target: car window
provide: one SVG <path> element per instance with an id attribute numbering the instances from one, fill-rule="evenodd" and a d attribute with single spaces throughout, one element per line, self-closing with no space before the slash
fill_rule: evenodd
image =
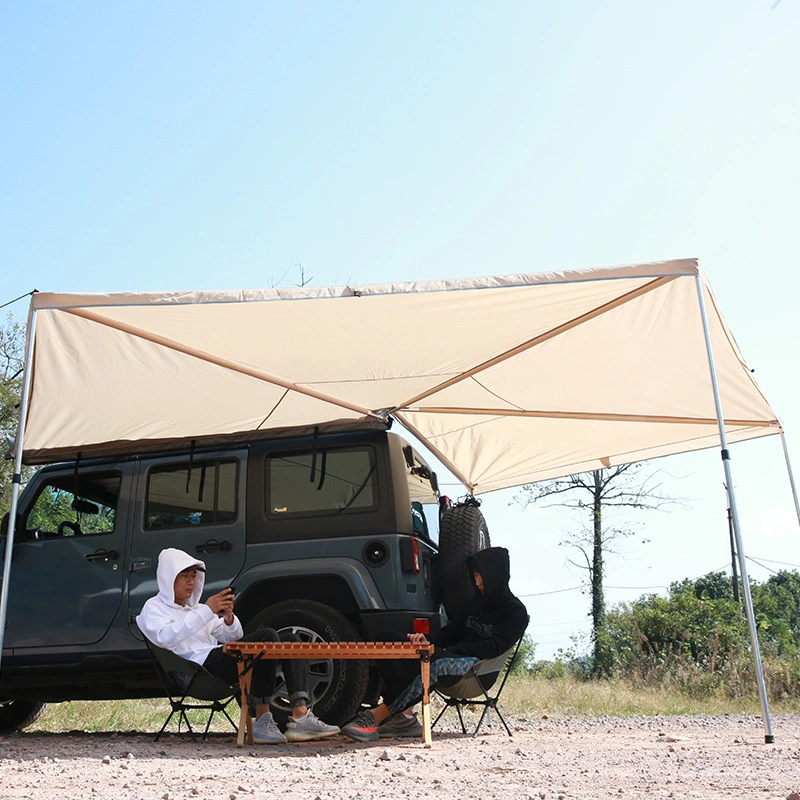
<path id="1" fill-rule="evenodd" d="M 371 447 L 333 449 L 323 448 L 311 451 L 274 454 L 267 456 L 265 498 L 267 516 L 273 518 L 323 514 L 327 515 L 367 511 L 377 507 L 377 484 L 375 455 Z"/>
<path id="2" fill-rule="evenodd" d="M 51 477 L 41 486 L 33 503 L 28 512 L 25 526 L 32 538 L 51 538 L 105 534 L 114 530 L 121 480 L 120 472 L 94 473 L 79 473 Z"/>
<path id="3" fill-rule="evenodd" d="M 238 465 L 235 460 L 188 460 L 182 463 L 153 468 L 149 471 L 145 516 L 145 528 L 149 530 L 226 523 L 235 521 L 237 516 L 237 477 Z"/>
<path id="4" fill-rule="evenodd" d="M 438 487 L 435 474 L 410 446 L 405 446 L 404 451 L 407 468 L 406 474 L 411 502 L 411 519 L 414 533 L 438 543 L 439 523 L 439 504 Z"/>

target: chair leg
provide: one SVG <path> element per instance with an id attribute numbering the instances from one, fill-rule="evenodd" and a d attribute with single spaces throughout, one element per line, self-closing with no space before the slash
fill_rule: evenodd
<path id="1" fill-rule="evenodd" d="M 467 732 L 461 710 L 461 703 L 456 699 L 447 697 L 440 695 L 440 697 L 444 700 L 445 704 L 430 727 L 433 729 L 438 722 L 447 710 L 448 708 L 455 707 L 458 716 L 463 734 Z"/>
<path id="2" fill-rule="evenodd" d="M 466 734 L 466 729 L 461 709 L 461 702 L 455 701 L 454 703 L 458 716 L 461 725 L 462 733 Z"/>
<path id="3" fill-rule="evenodd" d="M 220 701 L 213 701 L 213 705 L 211 708 L 211 712 L 208 718 L 203 735 L 202 740 L 207 741 L 207 735 L 209 731 L 211 723 L 215 714 L 222 713 L 227 718 L 234 730 L 238 732 L 238 727 L 227 712 L 227 706 L 230 701 L 230 699 L 224 703 Z"/>
<path id="4" fill-rule="evenodd" d="M 206 741 L 208 732 L 215 713 L 220 709 L 214 708 L 209 715 L 202 737 L 202 741 Z"/>
<path id="5" fill-rule="evenodd" d="M 490 720 L 491 710 L 494 710 L 502 723 L 508 735 L 513 738 L 513 734 L 503 716 L 497 703 L 497 698 L 491 698 L 487 696 L 486 702 L 479 703 L 484 706 L 484 709 L 477 726 L 473 734 L 473 738 L 476 737 L 485 719 Z"/>
<path id="6" fill-rule="evenodd" d="M 472 738 L 476 737 L 489 711 L 489 704 L 483 704 L 483 710 L 481 716 L 477 725 L 473 733 Z"/>
<path id="7" fill-rule="evenodd" d="M 154 741 L 157 742 L 166 729 L 175 713 L 176 713 L 177 709 L 173 707 L 171 712 L 162 726 L 160 730 L 155 737 Z"/>
<path id="8" fill-rule="evenodd" d="M 513 738 L 513 734 L 500 711 L 499 707 L 495 706 L 495 710 L 505 729 L 509 736 Z"/>
<path id="9" fill-rule="evenodd" d="M 191 737 L 193 743 L 196 743 L 196 736 L 194 731 L 192 727 L 185 708 L 181 708 L 180 716 L 185 723 L 187 731 Z M 180 735 L 180 727 L 181 723 L 179 719 L 178 732 L 179 737 Z"/>
<path id="10" fill-rule="evenodd" d="M 433 729 L 444 714 L 447 710 L 450 704 L 445 704 L 431 725 L 431 729 Z"/>

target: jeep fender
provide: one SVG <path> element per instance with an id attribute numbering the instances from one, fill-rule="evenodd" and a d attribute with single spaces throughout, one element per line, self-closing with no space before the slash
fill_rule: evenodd
<path id="1" fill-rule="evenodd" d="M 348 616 L 359 616 L 362 612 L 384 610 L 386 606 L 373 578 L 365 565 L 354 559 L 311 558 L 258 564 L 245 569 L 237 578 L 236 612 L 244 624 L 265 608 L 278 602 L 294 599 L 304 599 L 317 601 L 336 609 Z"/>

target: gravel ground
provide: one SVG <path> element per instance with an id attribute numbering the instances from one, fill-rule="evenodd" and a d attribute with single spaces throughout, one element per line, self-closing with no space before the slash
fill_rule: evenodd
<path id="1" fill-rule="evenodd" d="M 171 735 L 154 744 L 152 734 L 124 733 L 19 733 L 0 737 L 0 798 L 175 800 L 201 798 L 232 800 L 285 796 L 294 800 L 377 800 L 388 798 L 563 800 L 570 798 L 741 798 L 785 799 L 800 791 L 800 716 L 781 716 L 773 718 L 774 745 L 764 745 L 764 728 L 759 717 L 677 717 L 513 719 L 514 737 L 509 738 L 498 723 L 474 740 L 452 727 L 434 730 L 433 747 L 426 750 L 418 740 L 383 740 L 370 744 L 354 743 L 342 737 L 312 743 L 236 748 L 234 736 L 213 733 L 207 742 L 194 744 Z"/>

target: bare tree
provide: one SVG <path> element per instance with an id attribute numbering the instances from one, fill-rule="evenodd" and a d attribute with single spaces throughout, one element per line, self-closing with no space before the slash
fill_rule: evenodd
<path id="1" fill-rule="evenodd" d="M 604 561 L 606 553 L 616 553 L 616 543 L 637 533 L 630 525 L 611 525 L 609 509 L 656 510 L 681 502 L 662 493 L 661 471 L 646 473 L 642 464 L 629 464 L 524 486 L 513 500 L 523 506 L 560 507 L 576 511 L 583 520 L 588 516 L 589 524 L 570 534 L 560 544 L 577 549 L 582 558 L 578 562 L 568 559 L 568 563 L 586 571 L 591 595 L 593 662 L 592 671 L 594 675 L 605 675 L 611 671 L 612 656 L 605 630 Z"/>

